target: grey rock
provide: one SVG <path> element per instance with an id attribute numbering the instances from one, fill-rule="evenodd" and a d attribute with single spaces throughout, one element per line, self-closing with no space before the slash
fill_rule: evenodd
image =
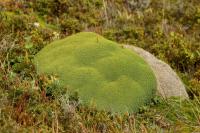
<path id="1" fill-rule="evenodd" d="M 129 45 L 125 45 L 124 47 L 134 51 L 138 54 L 149 64 L 153 71 L 156 77 L 157 81 L 157 93 L 164 98 L 168 98 L 173 96 L 178 97 L 180 97 L 186 99 L 188 98 L 188 94 L 187 93 L 184 85 L 181 80 L 173 69 L 166 63 L 156 58 L 155 56 L 141 48 L 135 46 Z"/>

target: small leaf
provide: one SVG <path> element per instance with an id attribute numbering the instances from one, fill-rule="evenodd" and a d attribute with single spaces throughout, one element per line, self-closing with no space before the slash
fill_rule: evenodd
<path id="1" fill-rule="evenodd" d="M 25 37 L 26 42 L 30 42 L 31 40 L 31 36 L 27 36 L 29 37 Z"/>
<path id="2" fill-rule="evenodd" d="M 27 43 L 25 46 L 26 49 L 31 49 L 33 46 L 33 44 L 31 43 Z"/>

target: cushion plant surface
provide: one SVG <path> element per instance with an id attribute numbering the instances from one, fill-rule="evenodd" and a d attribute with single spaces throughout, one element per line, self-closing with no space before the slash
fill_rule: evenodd
<path id="1" fill-rule="evenodd" d="M 80 98 L 83 103 L 89 106 L 91 103 L 97 107 L 97 109 L 110 111 L 115 112 L 134 112 L 138 110 L 138 108 L 145 104 L 154 96 L 156 89 L 156 80 L 152 70 L 151 69 L 144 60 L 135 53 L 127 49 L 125 49 L 118 44 L 112 41 L 106 39 L 99 35 L 95 33 L 89 32 L 80 32 L 80 33 L 73 35 L 61 40 L 55 41 L 44 48 L 37 54 L 34 60 L 36 66 L 39 73 L 56 74 L 59 76 L 61 85 L 67 86 L 73 91 L 78 92 Z"/>

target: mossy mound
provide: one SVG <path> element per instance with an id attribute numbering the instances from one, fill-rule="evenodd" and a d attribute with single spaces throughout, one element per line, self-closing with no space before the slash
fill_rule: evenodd
<path id="1" fill-rule="evenodd" d="M 118 112 L 130 112 L 137 111 L 139 107 L 140 107 L 149 101 L 153 96 L 155 92 L 156 88 L 156 80 L 154 75 L 151 69 L 143 59 L 133 52 L 123 48 L 116 43 L 106 39 L 99 35 L 94 33 L 88 32 L 82 32 L 60 40 L 56 41 L 50 44 L 40 51 L 36 56 L 34 61 L 37 67 L 39 73 L 57 74 L 60 78 L 60 84 L 68 86 L 73 90 L 78 92 L 81 100 L 88 105 L 92 103 L 96 105 L 97 109 L 105 109 L 109 111 Z"/>

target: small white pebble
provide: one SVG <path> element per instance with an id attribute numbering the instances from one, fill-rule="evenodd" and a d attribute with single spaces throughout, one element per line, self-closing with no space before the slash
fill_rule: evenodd
<path id="1" fill-rule="evenodd" d="M 38 22 L 34 22 L 34 26 L 38 28 L 40 25 Z"/>

